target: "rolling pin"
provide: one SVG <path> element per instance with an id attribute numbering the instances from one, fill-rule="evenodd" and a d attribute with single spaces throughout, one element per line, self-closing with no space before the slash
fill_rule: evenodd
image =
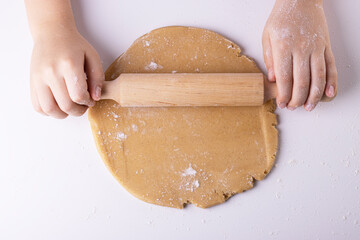
<path id="1" fill-rule="evenodd" d="M 106 81 L 103 86 L 102 99 L 111 99 L 116 101 L 123 107 L 162 107 L 201 106 L 259 106 L 271 99 L 276 98 L 277 93 L 276 84 L 268 82 L 262 73 L 168 73 L 122 73 L 119 77 L 111 81 Z"/>

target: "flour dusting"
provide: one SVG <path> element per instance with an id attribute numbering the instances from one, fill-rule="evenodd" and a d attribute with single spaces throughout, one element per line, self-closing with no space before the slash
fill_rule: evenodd
<path id="1" fill-rule="evenodd" d="M 77 83 L 79 79 L 78 78 L 76 75 L 73 77 L 73 81 L 76 83 Z"/>
<path id="2" fill-rule="evenodd" d="M 189 164 L 189 168 L 188 168 L 185 170 L 184 171 L 182 174 L 182 176 L 196 176 L 194 175 L 198 172 L 192 168 L 191 165 L 192 164 Z"/>
<path id="3" fill-rule="evenodd" d="M 131 127 L 134 132 L 138 131 L 138 129 L 137 125 L 133 124 L 132 123 Z"/>
<path id="4" fill-rule="evenodd" d="M 119 140 L 125 140 L 127 137 L 127 135 L 122 132 L 118 132 L 116 138 Z"/>
<path id="5" fill-rule="evenodd" d="M 160 65 L 155 62 L 151 61 L 146 67 L 145 65 L 145 70 L 154 70 L 161 69 L 164 67 Z"/>
<path id="6" fill-rule="evenodd" d="M 120 118 L 119 117 L 119 115 L 115 114 L 117 113 L 112 112 L 111 114 L 113 115 L 114 119 Z"/>
<path id="7" fill-rule="evenodd" d="M 199 182 L 198 180 L 194 180 L 190 182 L 187 182 L 185 185 L 185 189 L 186 191 L 190 191 L 192 192 L 200 186 Z"/>
<path id="8" fill-rule="evenodd" d="M 185 178 L 182 181 L 181 186 L 178 188 L 180 189 L 184 188 L 186 191 L 190 191 L 192 192 L 200 186 L 200 185 L 199 181 L 195 178 L 195 176 L 197 173 L 197 171 L 191 167 L 191 164 L 189 164 L 189 167 L 182 172 L 184 173 L 180 174 Z"/>

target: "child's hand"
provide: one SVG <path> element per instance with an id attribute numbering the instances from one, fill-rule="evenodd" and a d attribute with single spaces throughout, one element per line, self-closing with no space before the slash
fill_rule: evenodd
<path id="1" fill-rule="evenodd" d="M 78 33 L 72 12 L 70 0 L 25 0 L 30 28 L 34 41 L 34 47 L 32 56 L 30 77 L 31 81 L 31 98 L 35 109 L 41 113 L 58 118 L 64 118 L 69 115 L 80 116 L 85 112 L 88 106 L 93 106 L 95 100 L 100 100 L 101 94 L 101 88 L 104 81 L 104 75 L 100 58 L 94 48 Z"/>
<path id="2" fill-rule="evenodd" d="M 35 40 L 31 64 L 31 96 L 33 105 L 36 110 L 41 113 L 58 118 L 64 118 L 69 115 L 80 116 L 85 112 L 88 106 L 94 106 L 94 100 L 99 100 L 101 95 L 101 89 L 104 79 L 104 75 L 100 58 L 94 48 L 76 31 L 64 30 L 60 32 L 47 31 L 39 35 Z"/>
<path id="3" fill-rule="evenodd" d="M 326 20 L 322 6 L 322 0 L 277 0 L 273 10 L 268 20 L 263 33 L 263 50 L 265 62 L 268 72 L 268 77 L 270 81 L 276 81 L 278 90 L 277 103 L 280 108 L 286 107 L 291 110 L 303 105 L 305 105 L 305 109 L 309 111 L 313 110 L 324 94 L 331 98 L 336 95 L 337 83 L 337 72 L 334 57 L 331 48 Z"/>

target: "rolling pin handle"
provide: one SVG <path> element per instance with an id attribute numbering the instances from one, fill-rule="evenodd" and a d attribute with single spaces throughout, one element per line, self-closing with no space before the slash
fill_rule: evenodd
<path id="1" fill-rule="evenodd" d="M 277 95 L 277 90 L 276 83 L 269 82 L 269 81 L 264 74 L 264 103 L 265 103 L 272 99 L 275 99 Z"/>

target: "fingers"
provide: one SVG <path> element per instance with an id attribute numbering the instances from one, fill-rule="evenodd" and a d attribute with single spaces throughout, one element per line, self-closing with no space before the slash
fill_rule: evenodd
<path id="1" fill-rule="evenodd" d="M 325 63 L 324 52 L 322 51 L 312 55 L 310 64 L 311 68 L 311 81 L 310 92 L 307 100 L 305 104 L 305 109 L 308 111 L 312 111 L 316 106 L 323 96 L 326 82 L 326 67 Z"/>
<path id="2" fill-rule="evenodd" d="M 48 115 L 43 112 L 38 99 L 37 95 L 36 90 L 32 85 L 31 83 L 30 95 L 31 96 L 31 100 L 33 107 L 35 110 L 37 112 L 43 115 L 47 115 L 46 116 Z"/>
<path id="3" fill-rule="evenodd" d="M 79 105 L 94 106 L 94 101 L 92 100 L 88 91 L 88 87 L 85 73 L 84 72 L 84 63 L 82 59 L 77 60 L 67 61 L 64 65 L 64 77 L 67 88 L 68 93 L 70 97 L 73 102 L 79 104 Z"/>
<path id="4" fill-rule="evenodd" d="M 69 115 L 80 116 L 87 110 L 87 106 L 93 106 L 94 102 L 87 91 L 87 85 L 83 68 L 83 64 L 80 63 L 79 67 L 77 67 L 67 64 L 57 69 L 54 67 L 49 66 L 38 72 L 38 74 L 33 74 L 31 77 L 31 98 L 35 110 L 40 113 L 57 118 L 64 118 Z M 64 77 L 65 75 L 68 80 L 67 84 L 59 72 L 65 72 Z"/>
<path id="5" fill-rule="evenodd" d="M 335 97 L 337 90 L 337 78 L 338 78 L 336 66 L 335 61 L 335 59 L 331 50 L 327 48 L 325 51 L 325 55 L 326 73 L 326 88 L 325 92 L 326 96 L 330 97 L 331 98 Z"/>
<path id="6" fill-rule="evenodd" d="M 96 101 L 100 100 L 101 96 L 101 91 L 103 83 L 105 78 L 100 58 L 96 51 L 94 50 L 90 50 L 86 53 L 85 58 L 85 69 L 88 79 L 89 91 L 92 98 Z"/>
<path id="7" fill-rule="evenodd" d="M 78 116 L 80 116 L 84 114 L 87 109 L 87 106 L 81 105 L 74 103 L 70 97 L 64 80 L 62 79 L 57 79 L 59 80 L 51 81 L 51 85 L 50 87 L 57 104 L 62 111 L 69 115 Z"/>
<path id="8" fill-rule="evenodd" d="M 292 55 L 290 51 L 286 49 L 286 47 L 280 43 L 280 47 L 274 47 L 273 51 L 274 63 L 274 69 L 276 80 L 277 90 L 278 88 L 277 102 L 278 106 L 282 109 L 286 107 L 291 98 L 292 84 L 292 77 L 293 73 L 292 68 Z"/>
<path id="9" fill-rule="evenodd" d="M 37 94 L 41 109 L 41 111 L 45 113 L 47 115 L 60 119 L 66 118 L 68 115 L 61 110 L 57 104 L 51 91 L 49 87 L 45 85 L 40 85 L 37 89 Z"/>
<path id="10" fill-rule="evenodd" d="M 309 57 L 307 56 L 302 55 L 298 54 L 294 54 L 293 65 L 293 79 L 294 79 L 291 99 L 289 103 L 287 108 L 290 110 L 293 110 L 300 106 L 302 106 L 306 101 L 309 93 L 310 79 L 310 66 Z"/>
<path id="11" fill-rule="evenodd" d="M 325 51 L 325 56 L 323 51 L 319 51 L 311 55 L 311 60 L 309 57 L 297 54 L 294 54 L 293 59 L 293 65 L 287 60 L 290 58 L 282 53 L 276 54 L 280 51 L 274 51 L 274 59 L 275 73 L 278 90 L 278 94 L 277 101 L 280 108 L 283 108 L 287 105 L 288 110 L 292 110 L 304 104 L 307 111 L 312 111 L 320 101 L 324 93 L 329 97 L 335 97 L 337 86 L 337 72 L 334 58 L 331 51 Z M 293 66 L 292 73 L 289 66 Z"/>
<path id="12" fill-rule="evenodd" d="M 266 34 L 264 34 L 262 42 L 263 48 L 263 52 L 265 63 L 268 73 L 268 79 L 270 82 L 274 82 L 275 80 L 275 76 L 273 62 L 273 57 L 272 52 L 270 39 L 268 35 Z"/>

